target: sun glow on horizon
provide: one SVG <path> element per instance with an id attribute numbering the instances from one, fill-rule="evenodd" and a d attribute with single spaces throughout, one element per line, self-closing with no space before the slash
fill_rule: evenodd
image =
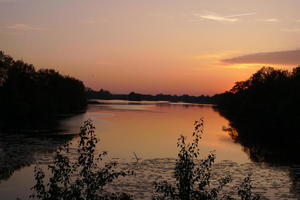
<path id="1" fill-rule="evenodd" d="M 298 29 L 300 16 L 298 10 L 300 6 L 300 1 L 296 0 L 280 1 L 272 0 L 272 8 L 269 3 L 259 0 L 231 1 L 229 6 L 228 1 L 202 1 L 197 0 L 177 1 L 167 0 L 139 1 L 135 0 L 99 1 L 95 0 L 87 1 L 40 1 L 29 0 L 25 1 L 0 1 L 0 38 L 1 50 L 17 59 L 21 59 L 34 65 L 38 68 L 53 68 L 64 74 L 73 76 L 83 81 L 87 87 L 98 89 L 103 88 L 118 93 L 136 92 L 153 94 L 160 93 L 202 95 L 212 95 L 230 89 L 236 81 L 245 79 L 262 66 L 273 66 L 285 68 L 295 67 L 300 57 L 300 33 Z M 263 55 L 268 55 L 268 59 L 263 59 Z M 288 61 L 288 65 L 279 65 Z M 259 63 L 274 63 L 269 65 Z"/>
<path id="2" fill-rule="evenodd" d="M 265 65 L 263 64 L 254 64 L 250 63 L 252 64 L 248 64 L 244 63 L 246 64 L 228 64 L 224 65 L 225 68 L 236 69 L 245 69 L 254 68 L 256 69 L 261 67 Z"/>

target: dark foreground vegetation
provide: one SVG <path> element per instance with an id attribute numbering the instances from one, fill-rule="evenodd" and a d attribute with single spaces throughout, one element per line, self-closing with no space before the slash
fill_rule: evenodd
<path id="1" fill-rule="evenodd" d="M 128 200 L 134 198 L 128 194 L 109 192 L 106 187 L 110 183 L 117 180 L 120 176 L 135 175 L 131 170 L 125 170 L 118 171 L 117 167 L 117 163 L 113 162 L 104 163 L 103 159 L 106 154 L 106 151 L 95 156 L 95 146 L 98 141 L 94 131 L 95 128 L 91 121 L 86 121 L 82 127 L 79 134 L 80 138 L 78 145 L 77 153 L 78 157 L 75 161 L 70 160 L 68 154 L 70 150 L 68 146 L 64 146 L 57 151 L 55 155 L 53 164 L 49 165 L 50 175 L 49 180 L 45 180 L 45 173 L 41 168 L 35 167 L 35 176 L 36 184 L 32 187 L 33 192 L 31 199 L 54 200 L 67 200 L 71 199 L 78 200 Z M 154 183 L 154 191 L 153 200 L 160 200 L 166 199 L 173 200 L 209 200 L 220 199 L 233 200 L 237 197 L 242 200 L 256 200 L 260 199 L 260 195 L 253 195 L 251 189 L 252 189 L 250 177 L 246 177 L 239 188 L 237 188 L 237 193 L 232 196 L 222 191 L 224 186 L 231 181 L 230 176 L 225 176 L 219 180 L 219 186 L 211 187 L 211 168 L 215 158 L 215 154 L 211 154 L 205 159 L 199 160 L 200 152 L 198 145 L 203 133 L 203 120 L 195 121 L 195 129 L 192 135 L 193 139 L 191 143 L 187 143 L 185 137 L 181 136 L 178 140 L 178 145 L 179 151 L 174 172 L 175 186 L 165 181 L 158 181 Z"/>
<path id="2" fill-rule="evenodd" d="M 26 117 L 32 118 L 36 117 L 38 118 L 51 116 L 60 114 L 73 113 L 81 111 L 86 107 L 86 101 L 85 88 L 82 82 L 69 76 L 62 75 L 51 69 L 44 69 L 36 70 L 33 65 L 24 62 L 20 60 L 16 60 L 0 51 L 0 111 L 1 109 L 0 118 L 22 118 Z"/>
<path id="3" fill-rule="evenodd" d="M 169 199 L 174 200 L 212 200 L 216 199 L 231 200 L 235 200 L 238 195 L 240 200 L 257 200 L 261 199 L 260 195 L 253 195 L 250 176 L 246 177 L 240 186 L 237 190 L 237 194 L 227 194 L 223 189 L 227 184 L 231 182 L 231 178 L 229 174 L 219 178 L 217 186 L 212 187 L 211 182 L 211 178 L 212 174 L 211 169 L 215 159 L 216 155 L 212 153 L 204 159 L 200 159 L 200 150 L 198 145 L 204 131 L 203 126 L 204 121 L 201 118 L 199 121 L 195 121 L 194 126 L 194 130 L 192 136 L 192 142 L 188 143 L 185 137 L 181 135 L 178 140 L 177 145 L 179 149 L 178 157 L 176 161 L 176 165 L 174 170 L 175 184 L 168 183 L 167 181 L 159 181 L 154 183 L 154 186 L 156 194 L 153 198 L 155 200 Z"/>
<path id="4" fill-rule="evenodd" d="M 230 120 L 230 125 L 227 129 L 236 141 L 240 143 L 247 148 L 252 160 L 260 162 L 264 161 L 274 163 L 300 163 L 299 151 L 300 139 L 300 128 L 299 124 L 300 120 L 300 67 L 295 68 L 290 72 L 286 70 L 281 70 L 268 67 L 264 67 L 251 76 L 248 80 L 239 82 L 238 81 L 230 91 L 214 97 L 221 114 Z"/>
<path id="5" fill-rule="evenodd" d="M 116 99 L 120 100 L 137 101 L 160 101 L 179 102 L 194 103 L 205 104 L 209 104 L 213 103 L 211 98 L 212 97 L 203 95 L 199 96 L 181 95 L 156 94 L 158 95 L 142 94 L 132 92 L 128 94 L 112 94 L 111 92 L 102 89 L 98 91 L 95 91 L 91 89 L 87 89 L 86 93 L 88 99 L 97 99 L 112 100 Z"/>
<path id="6" fill-rule="evenodd" d="M 115 193 L 106 191 L 105 186 L 121 176 L 125 176 L 133 173 L 130 171 L 117 171 L 115 168 L 117 164 L 116 162 L 110 162 L 102 165 L 102 160 L 107 153 L 103 152 L 98 155 L 95 155 L 95 148 L 98 141 L 94 131 L 95 128 L 90 120 L 84 122 L 84 125 L 81 127 L 79 135 L 80 139 L 78 145 L 77 152 L 78 158 L 73 162 L 67 154 L 71 151 L 67 145 L 58 149 L 55 155 L 53 164 L 48 166 L 51 173 L 48 183 L 44 183 L 45 174 L 41 168 L 35 167 L 35 177 L 36 183 L 33 188 L 33 193 L 30 197 L 34 199 L 51 200 L 103 200 L 115 200 L 120 199 L 124 200 L 131 199 L 129 195 L 125 193 Z"/>

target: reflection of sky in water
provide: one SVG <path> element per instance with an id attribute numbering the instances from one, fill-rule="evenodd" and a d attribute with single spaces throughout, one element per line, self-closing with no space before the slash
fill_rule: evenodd
<path id="1" fill-rule="evenodd" d="M 104 109 L 118 110 L 139 111 L 148 111 L 146 110 L 150 111 L 153 106 L 154 108 L 154 105 L 121 105 L 115 104 L 117 105 L 101 105 L 97 107 L 102 107 Z"/>
<path id="2" fill-rule="evenodd" d="M 286 167 L 274 168 L 276 167 L 258 166 L 253 163 L 238 164 L 231 161 L 222 161 L 213 165 L 211 181 L 212 186 L 215 186 L 216 182 L 219 178 L 227 175 L 231 175 L 233 180 L 226 188 L 226 192 L 232 192 L 236 194 L 237 189 L 245 176 L 250 173 L 252 174 L 251 178 L 254 186 L 253 191 L 254 193 L 258 192 L 264 196 L 271 200 L 279 200 L 283 199 L 290 200 L 299 199 L 295 194 L 291 194 L 290 191 L 292 184 L 289 177 L 289 169 Z M 163 159 L 146 159 L 142 160 L 138 163 L 120 163 L 121 167 L 129 168 L 134 170 L 135 175 L 119 179 L 108 186 L 107 189 L 117 192 L 127 192 L 135 197 L 134 199 L 142 199 L 147 200 L 151 199 L 153 187 L 153 181 L 160 180 L 167 180 L 174 183 L 173 174 L 175 159 L 165 158 Z M 0 185 L 0 195 L 1 199 L 10 200 L 14 200 L 18 197 L 24 197 L 23 200 L 27 200 L 26 196 L 30 195 L 30 188 L 34 183 L 32 174 L 33 172 L 33 166 L 24 168 L 20 171 L 17 171 L 11 178 L 10 180 Z M 45 171 L 47 166 L 42 166 Z"/>
<path id="3" fill-rule="evenodd" d="M 193 130 L 193 125 L 194 121 L 203 117 L 205 122 L 205 132 L 201 144 L 201 149 L 203 156 L 208 154 L 212 151 L 216 151 L 217 155 L 217 160 L 233 160 L 239 163 L 248 162 L 249 160 L 246 154 L 242 151 L 242 147 L 238 144 L 234 143 L 228 135 L 221 128 L 229 123 L 209 106 L 202 106 L 191 104 L 187 104 L 160 102 L 131 102 L 115 100 L 113 101 L 101 101 L 102 104 L 90 105 L 88 111 L 79 119 L 74 119 L 67 123 L 79 124 L 86 119 L 92 119 L 96 127 L 96 133 L 102 141 L 96 146 L 100 150 L 107 150 L 112 157 L 127 159 L 132 157 L 134 152 L 143 158 L 161 158 L 170 157 L 175 158 L 177 154 L 177 140 L 180 134 L 190 136 Z"/>
<path id="4" fill-rule="evenodd" d="M 128 179 L 124 179 L 121 185 L 113 184 L 112 189 L 119 191 L 124 190 L 128 191 L 139 199 L 149 199 L 152 190 L 151 183 L 162 174 L 170 174 L 173 168 L 177 152 L 176 142 L 180 134 L 190 136 L 193 130 L 193 122 L 203 116 L 205 123 L 204 127 L 205 132 L 200 143 L 201 155 L 205 156 L 214 150 L 217 156 L 217 163 L 214 168 L 216 176 L 221 176 L 225 174 L 231 174 L 238 180 L 245 176 L 247 172 L 252 172 L 256 186 L 255 190 L 260 192 L 273 199 L 293 199 L 293 195 L 288 194 L 291 186 L 291 181 L 288 176 L 288 168 L 280 169 L 261 166 L 251 163 L 242 146 L 233 142 L 229 135 L 222 130 L 223 126 L 228 124 L 228 121 L 222 117 L 209 106 L 200 106 L 185 104 L 169 104 L 165 102 L 130 102 L 118 101 L 101 101 L 102 104 L 90 105 L 87 112 L 83 114 L 71 117 L 60 122 L 60 126 L 68 133 L 78 133 L 79 129 L 85 119 L 92 119 L 96 128 L 96 133 L 100 140 L 97 146 L 97 153 L 106 149 L 109 153 L 109 158 L 114 158 L 121 162 L 133 162 L 133 151 L 142 159 L 140 164 L 135 167 L 137 176 Z M 22 168 L 14 173 L 8 181 L 1 183 L 0 188 L 0 198 L 1 200 L 4 196 L 6 200 L 14 199 L 18 196 L 23 197 L 30 194 L 29 188 L 33 185 L 33 165 Z M 47 149 L 56 148 L 51 146 L 53 139 L 42 139 L 34 138 L 35 147 L 29 146 L 30 142 L 28 139 L 18 141 L 23 142 L 24 152 L 30 151 L 40 164 L 47 164 L 51 159 L 51 150 L 47 154 Z M 6 143 L 4 148 L 9 148 L 13 151 L 18 152 L 18 145 Z M 71 147 L 76 147 L 77 137 L 71 140 L 72 144 Z M 0 144 L 0 154 L 3 153 Z M 235 182 L 231 187 L 236 188 Z M 37 150 L 37 148 L 43 149 L 45 150 Z"/>

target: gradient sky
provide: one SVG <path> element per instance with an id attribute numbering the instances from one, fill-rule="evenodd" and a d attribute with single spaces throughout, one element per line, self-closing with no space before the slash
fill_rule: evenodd
<path id="1" fill-rule="evenodd" d="M 199 0 L 80 0 L 0 0 L 0 49 L 17 59 L 22 59 L 27 62 L 34 64 L 37 68 L 53 68 L 64 74 L 76 77 L 84 81 L 85 85 L 94 89 L 104 88 L 116 93 L 126 93 L 132 91 L 154 94 L 158 93 L 181 94 L 185 93 L 195 95 L 220 93 L 231 88 L 236 81 L 244 80 L 261 67 L 266 65 L 290 69 L 300 63 L 300 32 L 300 0 L 211 0 L 207 1 Z"/>

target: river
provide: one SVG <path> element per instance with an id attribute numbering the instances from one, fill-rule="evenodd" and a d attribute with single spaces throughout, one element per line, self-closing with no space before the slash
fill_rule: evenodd
<path id="1" fill-rule="evenodd" d="M 172 172 L 177 154 L 177 140 L 180 135 L 190 136 L 192 134 L 194 121 L 203 118 L 204 122 L 204 133 L 200 143 L 201 156 L 206 157 L 211 151 L 216 154 L 216 162 L 213 168 L 214 179 L 227 174 L 232 176 L 233 181 L 226 190 L 233 192 L 244 177 L 250 174 L 253 181 L 254 191 L 261 194 L 268 199 L 300 199 L 300 165 L 278 165 L 274 166 L 267 163 L 259 163 L 251 161 L 247 149 L 232 140 L 231 136 L 222 129 L 230 123 L 223 117 L 210 105 L 203 105 L 183 103 L 155 102 L 130 102 L 118 100 L 103 100 L 98 104 L 90 105 L 85 113 L 59 120 L 55 125 L 55 129 L 49 131 L 45 128 L 40 131 L 29 129 L 20 133 L 8 132 L 3 131 L 0 135 L 0 199 L 10 200 L 19 197 L 26 200 L 31 193 L 30 188 L 34 185 L 33 172 L 34 167 L 37 163 L 44 168 L 50 163 L 54 151 L 65 142 L 72 143 L 71 147 L 75 147 L 78 140 L 77 134 L 84 120 L 91 119 L 96 127 L 96 134 L 100 141 L 97 145 L 97 151 L 109 151 L 108 159 L 118 161 L 121 166 L 129 166 L 135 169 L 135 176 L 124 178 L 110 186 L 109 190 L 129 192 L 136 199 L 151 199 L 153 188 L 152 181 L 165 179 L 172 181 Z M 134 154 L 140 159 L 137 163 Z"/>

